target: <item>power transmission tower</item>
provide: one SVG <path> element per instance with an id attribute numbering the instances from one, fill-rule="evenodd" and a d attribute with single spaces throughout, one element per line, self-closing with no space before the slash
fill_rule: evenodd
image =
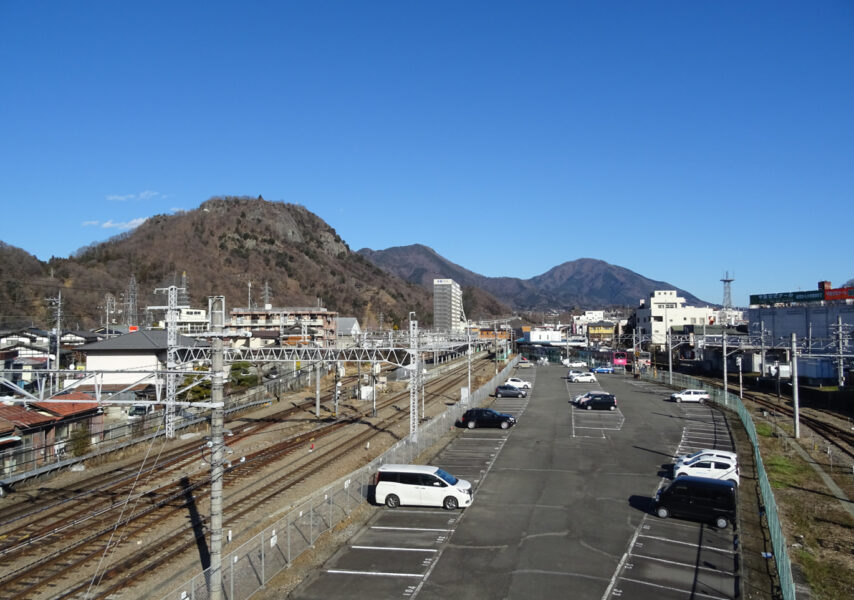
<path id="1" fill-rule="evenodd" d="M 178 290 L 178 306 L 185 306 L 189 307 L 190 304 L 189 299 L 188 274 L 183 270 L 181 278 L 181 284 Z"/>
<path id="2" fill-rule="evenodd" d="M 147 307 L 151 309 L 166 309 L 167 335 L 167 355 L 166 396 L 165 425 L 166 435 L 169 439 L 174 437 L 175 404 L 177 388 L 177 375 L 175 371 L 177 367 L 177 325 L 179 308 L 186 308 L 188 305 L 178 305 L 178 299 L 179 289 L 175 285 L 168 288 L 156 288 L 154 293 L 168 293 L 168 306 L 161 306 Z"/>
<path id="3" fill-rule="evenodd" d="M 263 297 L 264 307 L 271 305 L 271 297 L 269 285 L 269 281 L 265 281 L 264 286 Z"/>
<path id="4" fill-rule="evenodd" d="M 112 333 L 110 328 L 111 320 L 110 314 L 115 312 L 116 305 L 116 301 L 115 296 L 111 293 L 106 293 L 105 296 L 104 308 L 105 310 L 105 332 L 108 337 Z"/>
<path id="5" fill-rule="evenodd" d="M 130 326 L 138 326 L 138 289 L 134 274 L 131 274 L 126 294 L 125 303 L 125 325 Z"/>
<path id="6" fill-rule="evenodd" d="M 724 284 L 723 305 L 721 313 L 722 320 L 725 328 L 729 323 L 729 315 L 732 308 L 731 283 L 735 280 L 730 277 L 728 271 L 727 271 L 721 280 Z"/>

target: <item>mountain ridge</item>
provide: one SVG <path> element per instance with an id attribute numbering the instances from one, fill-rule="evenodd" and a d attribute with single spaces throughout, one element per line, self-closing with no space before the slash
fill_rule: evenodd
<path id="1" fill-rule="evenodd" d="M 692 305 L 708 304 L 687 291 L 666 282 L 652 280 L 623 267 L 616 266 L 599 259 L 583 258 L 564 262 L 541 274 L 527 279 L 507 277 L 489 277 L 477 274 L 442 257 L 431 248 L 422 243 L 379 250 L 364 248 L 356 252 L 381 268 L 408 281 L 432 288 L 432 278 L 450 277 L 462 285 L 476 286 L 515 309 L 532 311 L 548 309 L 569 310 L 581 308 L 603 308 L 621 306 L 635 306 L 653 291 L 659 289 L 674 289 Z"/>

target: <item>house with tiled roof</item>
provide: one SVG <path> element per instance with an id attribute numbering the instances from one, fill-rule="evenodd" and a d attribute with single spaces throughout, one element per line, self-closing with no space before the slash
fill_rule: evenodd
<path id="1" fill-rule="evenodd" d="M 48 453 L 45 442 L 50 431 L 51 433 L 56 417 L 31 409 L 19 404 L 0 403 L 0 419 L 12 424 L 12 432 L 5 436 L 8 442 L 0 446 L 0 477 L 5 477 L 17 470 L 24 469 L 36 468 L 43 463 Z"/>
<path id="2" fill-rule="evenodd" d="M 57 462 L 65 457 L 68 443 L 74 430 L 81 429 L 87 432 L 94 444 L 103 438 L 104 424 L 103 412 L 92 395 L 79 392 L 71 392 L 54 397 L 59 401 L 48 401 L 20 404 L 0 403 L 0 477 L 5 477 L 15 472 L 32 471 L 48 463 Z"/>
<path id="3" fill-rule="evenodd" d="M 163 330 L 144 330 L 130 333 L 77 347 L 74 351 L 78 358 L 77 363 L 85 366 L 81 374 L 85 375 L 95 372 L 101 372 L 98 384 L 103 391 L 117 391 L 126 389 L 130 394 L 141 392 L 157 384 L 157 373 L 165 371 L 167 367 L 167 332 Z M 177 342 L 178 347 L 208 347 L 209 343 L 189 337 L 178 335 Z M 80 391 L 93 391 L 97 383 L 90 378 L 73 385 L 73 389 Z M 192 365 L 187 363 L 187 357 L 178 351 L 178 363 L 189 369 Z M 122 399 L 133 399 L 133 395 L 127 395 Z"/>

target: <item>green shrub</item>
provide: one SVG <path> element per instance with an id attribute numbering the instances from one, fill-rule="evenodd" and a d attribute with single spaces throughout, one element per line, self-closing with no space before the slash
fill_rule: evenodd
<path id="1" fill-rule="evenodd" d="M 91 441 L 88 427 L 84 425 L 78 425 L 72 432 L 70 438 L 70 448 L 73 456 L 78 457 L 82 456 L 90 452 L 91 448 Z"/>

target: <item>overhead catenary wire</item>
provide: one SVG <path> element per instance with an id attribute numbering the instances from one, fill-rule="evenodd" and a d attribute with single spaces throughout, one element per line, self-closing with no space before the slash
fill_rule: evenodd
<path id="1" fill-rule="evenodd" d="M 112 541 L 122 522 L 124 514 L 136 488 L 138 482 L 147 462 L 153 447 L 158 438 L 158 436 L 163 425 L 161 421 L 146 451 L 145 457 L 141 463 L 136 476 L 130 488 L 126 499 L 123 505 L 112 532 L 99 561 L 86 592 L 83 598 L 89 598 L 90 592 L 100 584 L 106 572 L 105 568 L 102 572 L 101 568 L 106 560 L 111 547 L 113 547 Z M 153 468 L 149 470 L 149 473 L 145 483 L 149 482 L 152 475 L 155 471 L 160 458 L 166 445 L 167 438 L 163 436 L 160 449 L 155 459 Z M 133 515 L 142 495 L 137 495 L 133 506 L 130 512 Z"/>

